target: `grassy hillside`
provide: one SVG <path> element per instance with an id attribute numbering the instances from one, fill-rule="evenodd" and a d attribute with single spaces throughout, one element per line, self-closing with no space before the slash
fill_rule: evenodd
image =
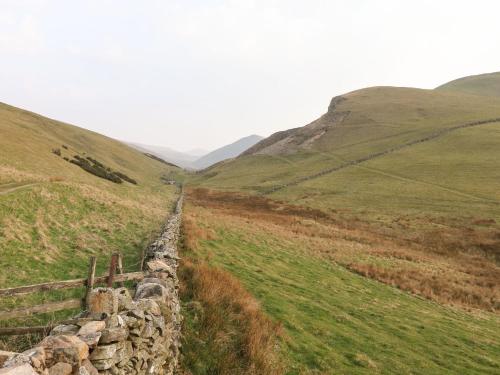
<path id="1" fill-rule="evenodd" d="M 404 289 L 424 287 L 444 298 L 458 298 L 460 287 L 472 286 L 480 277 L 489 267 L 478 266 L 473 271 L 472 258 L 464 259 L 460 267 L 454 266 L 452 260 L 400 244 L 381 233 L 372 232 L 356 221 L 336 221 L 337 215 L 325 215 L 318 211 L 280 204 L 265 199 L 227 193 L 192 191 L 188 196 L 188 204 L 185 209 L 186 233 L 190 252 L 184 254 L 234 274 L 260 302 L 262 309 L 283 328 L 280 351 L 288 374 L 492 374 L 500 371 L 498 353 L 500 349 L 500 319 L 497 314 L 446 307 L 357 274 L 356 268 L 375 260 L 386 278 L 391 269 L 400 271 L 400 279 L 395 278 L 389 283 Z M 198 356 L 198 362 L 190 368 L 193 374 L 206 374 L 211 367 L 210 357 Z M 236 329 L 231 335 L 220 334 L 206 345 L 223 345 L 238 333 Z M 434 278 L 434 285 L 423 282 L 421 276 L 425 271 L 430 275 L 448 275 L 448 279 Z M 187 325 L 196 324 L 196 316 L 204 316 L 203 309 L 195 316 L 187 315 Z M 185 348 L 188 358 L 196 356 L 191 345 Z M 463 293 L 474 297 L 473 288 Z M 189 337 L 196 337 L 197 332 L 188 332 Z M 236 371 L 223 373 L 253 373 Z M 409 282 L 399 285 L 399 281 Z"/>
<path id="2" fill-rule="evenodd" d="M 470 76 L 458 79 L 445 84 L 438 87 L 437 90 L 444 91 L 453 91 L 467 94 L 471 94 L 485 96 L 500 97 L 500 72 Z"/>
<path id="3" fill-rule="evenodd" d="M 297 142 L 299 132 L 310 135 L 311 128 L 294 130 L 295 138 L 288 143 L 297 149 L 291 153 L 288 146 L 279 151 L 268 144 L 270 138 L 254 148 L 250 154 L 208 170 L 205 174 L 192 179 L 191 184 L 219 190 L 231 190 L 264 195 L 270 198 L 304 207 L 311 207 L 336 216 L 338 221 L 362 223 L 364 230 L 395 240 L 406 247 L 409 243 L 419 244 L 420 250 L 438 256 L 440 263 L 450 257 L 457 259 L 463 255 L 475 257 L 496 275 L 500 269 L 500 176 L 498 168 L 500 157 L 500 122 L 491 121 L 484 123 L 476 121 L 499 118 L 500 114 L 500 103 L 499 99 L 443 93 L 425 90 L 388 88 L 372 88 L 345 95 L 341 101 L 336 98 L 328 113 L 314 123 L 312 128 L 318 129 L 318 123 L 327 131 L 306 146 Z M 364 264 L 354 270 L 390 284 L 399 277 L 392 272 L 376 270 L 380 265 L 376 258 L 368 256 Z M 487 283 L 489 289 L 480 293 L 488 302 L 477 304 L 482 308 L 499 310 L 500 286 L 493 276 Z M 417 278 L 422 285 L 433 280 L 447 278 L 419 270 Z M 350 114 L 330 127 L 330 120 L 338 111 Z M 432 298 L 440 293 L 431 287 L 431 291 L 415 290 L 419 294 Z M 453 272 L 462 272 L 466 259 L 452 266 Z"/>
<path id="4" fill-rule="evenodd" d="M 497 373 L 500 365 L 494 358 L 500 344 L 498 314 L 500 307 L 500 179 L 498 167 L 500 156 L 500 99 L 444 90 L 423 90 L 407 88 L 373 87 L 334 98 L 327 113 L 309 125 L 276 134 L 264 140 L 236 159 L 217 165 L 189 179 L 190 186 L 213 189 L 191 197 L 193 221 L 214 233 L 205 240 L 198 256 L 232 272 L 256 296 L 270 316 L 283 323 L 289 340 L 285 340 L 283 356 L 290 366 L 289 373 L 416 373 L 428 374 Z"/>
<path id="5" fill-rule="evenodd" d="M 158 231 L 170 211 L 177 192 L 175 187 L 166 185 L 161 180 L 162 176 L 179 172 L 177 168 L 156 161 L 117 141 L 87 130 L 59 122 L 4 104 L 0 104 L 0 267 L 0 287 L 6 287 L 48 281 L 82 277 L 86 274 L 88 259 L 91 255 L 98 255 L 98 273 L 102 275 L 112 252 L 121 251 L 124 255 L 125 269 L 136 270 L 141 251 L 154 233 Z M 112 171 L 135 180 L 136 184 L 122 180 L 118 183 L 99 177 L 64 159 L 75 160 L 75 155 L 84 160 L 95 160 L 102 166 L 101 171 Z M 20 302 L 6 299 L 1 302 L 3 308 Z M 58 297 L 41 295 L 34 297 L 40 300 Z"/>
<path id="6" fill-rule="evenodd" d="M 467 217 L 472 221 L 482 219 L 500 220 L 500 173 L 497 167 L 500 156 L 500 122 L 473 128 L 458 130 L 435 140 L 418 144 L 372 160 L 307 181 L 272 194 L 272 196 L 281 199 L 292 200 L 297 203 L 324 209 L 333 208 L 342 208 L 347 209 L 358 215 L 398 215 L 443 215 L 454 218 Z"/>
<path id="7" fill-rule="evenodd" d="M 424 212 L 434 214 L 488 215 L 498 219 L 498 171 L 494 162 L 500 158 L 498 133 L 500 124 L 495 122 L 462 128 L 458 127 L 480 121 L 500 118 L 500 99 L 471 96 L 453 93 L 403 88 L 378 87 L 358 91 L 345 95 L 320 119 L 287 135 L 286 143 L 282 139 L 270 145 L 268 139 L 255 146 L 247 155 L 214 167 L 192 180 L 192 184 L 212 188 L 269 194 L 274 197 L 324 209 L 343 209 L 384 213 Z"/>

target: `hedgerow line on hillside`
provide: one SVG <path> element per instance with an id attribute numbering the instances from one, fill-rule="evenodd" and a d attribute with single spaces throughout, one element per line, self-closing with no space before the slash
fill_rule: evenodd
<path id="1" fill-rule="evenodd" d="M 52 153 L 70 163 L 78 166 L 85 171 L 100 178 L 108 180 L 114 183 L 120 184 L 124 181 L 137 185 L 137 181 L 122 172 L 114 170 L 107 166 L 106 166 L 101 162 L 83 152 L 83 154 L 75 150 L 76 153 L 73 158 L 63 155 L 61 148 L 52 148 Z M 62 148 L 69 151 L 69 147 L 63 144 Z"/>
<path id="2" fill-rule="evenodd" d="M 456 130 L 494 123 L 500 122 L 500 118 L 493 118 L 495 119 L 482 120 L 471 122 L 448 128 L 435 132 L 423 138 L 417 139 L 389 149 L 347 162 L 339 166 L 327 169 L 314 174 L 297 179 L 288 183 L 276 186 L 262 193 L 262 195 L 268 195 L 291 186 L 295 186 L 303 182 L 318 178 L 331 173 L 380 157 L 420 143 L 427 142 L 433 140 Z"/>

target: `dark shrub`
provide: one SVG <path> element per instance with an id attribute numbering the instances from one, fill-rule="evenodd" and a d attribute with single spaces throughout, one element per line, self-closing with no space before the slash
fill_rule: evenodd
<path id="1" fill-rule="evenodd" d="M 116 171 L 113 173 L 118 176 L 120 178 L 130 183 L 137 185 L 137 181 L 135 179 L 131 178 L 123 173 Z"/>
<path id="2" fill-rule="evenodd" d="M 122 179 L 113 173 L 108 172 L 107 170 L 103 168 L 101 163 L 97 164 L 91 164 L 88 160 L 81 157 L 75 154 L 75 159 L 69 161 L 74 164 L 79 166 L 86 171 L 99 177 L 106 179 L 115 183 L 123 183 Z"/>
<path id="3" fill-rule="evenodd" d="M 89 156 L 84 158 L 79 155 L 74 155 L 74 159 L 70 160 L 67 157 L 63 158 L 73 164 L 77 165 L 81 168 L 90 173 L 96 176 L 101 178 L 106 179 L 115 183 L 121 183 L 124 181 L 137 185 L 137 181 L 123 173 L 116 171 L 114 171 L 97 160 Z"/>
<path id="4" fill-rule="evenodd" d="M 103 169 L 106 169 L 110 171 L 110 168 L 107 168 L 101 163 L 95 159 L 92 159 L 94 158 L 88 156 L 87 159 L 94 164 Z"/>

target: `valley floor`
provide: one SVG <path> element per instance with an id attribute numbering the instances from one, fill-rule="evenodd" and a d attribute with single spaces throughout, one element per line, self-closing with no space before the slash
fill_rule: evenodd
<path id="1" fill-rule="evenodd" d="M 499 268 L 494 259 L 483 254 L 468 254 L 460 251 L 450 254 L 446 245 L 429 246 L 429 238 L 412 242 L 396 236 L 394 232 L 379 231 L 368 224 L 315 210 L 292 206 L 261 198 L 198 189 L 189 192 L 185 212 L 186 257 L 217 269 L 225 270 L 237 278 L 258 301 L 263 311 L 275 322 L 281 324 L 280 351 L 286 374 L 491 374 L 500 372 L 500 315 L 489 311 L 498 310 Z M 193 374 L 207 373 L 201 362 L 191 370 Z M 232 373 L 252 373 L 240 369 Z M 185 302 L 194 303 L 190 294 Z M 192 322 L 188 313 L 188 327 Z"/>

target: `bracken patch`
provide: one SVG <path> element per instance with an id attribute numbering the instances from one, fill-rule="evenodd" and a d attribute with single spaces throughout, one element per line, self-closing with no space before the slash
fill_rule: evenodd
<path id="1" fill-rule="evenodd" d="M 179 273 L 181 284 L 181 298 L 184 302 L 186 319 L 184 330 L 185 339 L 183 367 L 186 374 L 219 374 L 278 375 L 284 372 L 277 346 L 277 339 L 281 332 L 280 325 L 273 323 L 262 311 L 259 303 L 242 285 L 235 277 L 222 269 L 213 267 L 202 261 L 197 261 L 184 254 Z M 198 247 L 197 240 L 214 238 L 214 233 L 199 227 L 190 215 L 185 214 L 183 222 L 183 244 L 186 252 L 194 252 Z"/>
<path id="2" fill-rule="evenodd" d="M 500 308 L 500 268 L 497 263 L 500 250 L 500 240 L 496 226 L 490 220 L 486 228 L 465 227 L 464 220 L 447 220 L 443 218 L 424 218 L 405 219 L 404 227 L 378 228 L 373 224 L 354 217 L 343 216 L 337 213 L 327 213 L 315 209 L 299 207 L 262 197 L 245 195 L 240 193 L 213 191 L 205 189 L 194 189 L 188 192 L 188 200 L 197 206 L 209 209 L 215 220 L 236 220 L 249 222 L 249 230 L 267 231 L 287 237 L 293 237 L 307 242 L 310 254 L 336 262 L 357 273 L 441 303 L 498 312 Z M 189 246 L 196 247 L 194 240 L 188 238 Z M 196 231 L 210 231 L 206 227 Z"/>

